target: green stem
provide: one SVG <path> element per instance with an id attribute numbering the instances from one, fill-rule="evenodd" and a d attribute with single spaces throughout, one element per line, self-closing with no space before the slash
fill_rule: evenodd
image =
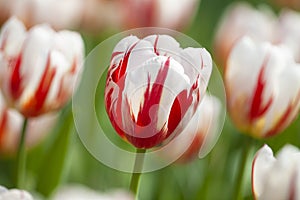
<path id="1" fill-rule="evenodd" d="M 145 155 L 146 149 L 137 149 L 136 151 L 136 155 L 133 172 L 132 175 L 130 185 L 130 191 L 137 196 L 138 188 L 140 177 L 142 173 L 140 172 L 142 169 Z"/>
<path id="2" fill-rule="evenodd" d="M 236 200 L 242 200 L 243 198 L 243 191 L 242 193 L 243 187 L 243 183 L 245 170 L 247 162 L 247 159 L 249 155 L 252 144 L 252 138 L 246 137 L 244 135 L 244 143 L 240 160 L 240 164 L 238 170 L 239 170 L 238 172 L 236 181 L 234 194 L 233 199 Z"/>
<path id="3" fill-rule="evenodd" d="M 26 152 L 25 145 L 26 135 L 26 131 L 28 120 L 26 117 L 23 122 L 23 124 L 21 132 L 21 137 L 20 137 L 18 149 L 17 154 L 17 169 L 16 180 L 16 184 L 17 188 L 22 189 L 24 188 L 25 177 L 26 163 Z"/>

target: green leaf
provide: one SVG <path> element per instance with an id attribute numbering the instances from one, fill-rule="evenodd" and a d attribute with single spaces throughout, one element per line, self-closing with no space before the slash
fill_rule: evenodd
<path id="1" fill-rule="evenodd" d="M 74 131 L 73 118 L 72 113 L 71 104 L 69 104 L 62 113 L 60 117 L 59 123 L 57 127 L 56 136 L 53 141 L 45 155 L 44 160 L 39 171 L 39 174 L 37 182 L 37 192 L 38 192 L 45 196 L 50 196 L 54 189 L 58 186 L 62 179 L 65 171 L 65 167 L 67 162 L 67 158 L 69 153 L 70 145 L 71 138 Z"/>

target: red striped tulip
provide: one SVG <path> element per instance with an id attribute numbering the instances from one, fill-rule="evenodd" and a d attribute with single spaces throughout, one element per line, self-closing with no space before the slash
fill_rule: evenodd
<path id="1" fill-rule="evenodd" d="M 121 137 L 127 140 L 137 148 L 150 148 L 160 144 L 172 135 L 178 134 L 189 122 L 196 110 L 205 92 L 210 76 L 212 68 L 212 61 L 210 55 L 205 49 L 197 48 L 190 48 L 182 49 L 177 41 L 171 37 L 166 35 L 152 35 L 142 39 L 132 36 L 126 37 L 117 44 L 112 54 L 110 67 L 109 67 L 105 92 L 106 106 L 106 110 L 113 126 Z"/>
<path id="2" fill-rule="evenodd" d="M 55 32 L 48 25 L 38 25 L 32 28 L 27 31 L 22 23 L 15 18 L 11 18 L 2 29 L 0 37 L 0 69 L 1 83 L 3 94 L 8 102 L 18 110 L 26 117 L 32 117 L 59 109 L 70 99 L 72 93 L 75 80 L 79 73 L 81 64 L 83 57 L 83 42 L 79 34 L 74 32 L 66 31 Z"/>
<path id="3" fill-rule="evenodd" d="M 291 145 L 287 145 L 282 148 L 277 154 L 277 159 L 273 155 L 272 149 L 266 145 L 257 152 L 257 153 L 253 161 L 252 166 L 252 189 L 255 200 L 300 200 L 300 166 L 300 154 L 299 149 Z"/>
<path id="4" fill-rule="evenodd" d="M 2 94 L 0 92 L 0 154 L 6 155 L 12 155 L 16 153 L 19 142 L 20 132 L 21 134 L 22 125 L 24 118 L 22 115 L 15 110 L 7 107 L 3 98 Z M 54 125 L 57 118 L 57 114 L 51 114 L 53 113 L 29 119 L 29 121 L 27 129 L 26 146 L 28 149 L 33 147 L 40 143 L 46 136 Z"/>
<path id="5" fill-rule="evenodd" d="M 248 37 L 244 37 L 233 48 L 228 60 L 225 75 L 225 85 L 227 96 L 228 109 L 233 120 L 238 128 L 243 132 L 248 133 L 254 137 L 261 138 L 272 136 L 280 132 L 284 129 L 295 119 L 299 112 L 300 102 L 300 65 L 296 64 L 290 51 L 282 47 L 273 46 L 268 43 L 256 43 Z"/>

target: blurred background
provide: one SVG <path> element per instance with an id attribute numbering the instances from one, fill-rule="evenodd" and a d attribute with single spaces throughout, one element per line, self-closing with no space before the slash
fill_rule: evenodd
<path id="1" fill-rule="evenodd" d="M 45 22 L 51 24 L 56 30 L 67 29 L 78 31 L 84 39 L 86 55 L 101 42 L 115 34 L 131 28 L 149 26 L 156 26 L 165 27 L 177 30 L 189 36 L 198 42 L 210 52 L 221 73 L 224 67 L 221 60 L 216 57 L 214 46 L 216 31 L 226 9 L 231 4 L 239 1 L 225 0 L 186 0 L 179 1 L 165 0 L 157 1 L 156 7 L 152 5 L 152 0 L 66 0 L 62 1 L 48 0 L 41 1 L 25 0 L 21 1 L 15 0 L 0 0 L 0 23 L 3 24 L 11 15 L 15 15 L 23 21 L 28 28 L 36 24 Z M 131 174 L 120 172 L 105 166 L 90 155 L 81 142 L 74 126 L 71 106 L 70 102 L 61 112 L 57 124 L 41 142 L 30 149 L 27 162 L 28 172 L 27 184 L 28 190 L 42 197 L 50 196 L 63 185 L 80 184 L 101 192 L 108 192 L 115 189 L 128 189 Z M 142 175 L 140 189 L 140 199 L 145 200 L 185 200 L 202 199 L 217 200 L 221 199 L 228 200 L 233 199 L 234 189 L 238 164 L 241 157 L 243 142 L 248 136 L 240 134 L 227 115 L 221 136 L 212 151 L 203 159 L 196 159 L 183 164 L 173 164 L 161 170 Z M 300 117 L 282 133 L 267 140 L 256 140 L 247 161 L 246 173 L 242 187 L 244 191 L 244 199 L 253 199 L 251 191 L 251 163 L 256 150 L 265 143 L 269 144 L 275 152 L 288 142 L 300 147 Z M 298 0 L 249 0 L 244 1 L 255 7 L 266 5 L 277 16 L 282 8 L 300 9 L 300 4 Z M 14 155 L 4 153 L 0 154 L 0 184 L 9 187 L 13 186 L 13 176 Z M 229 27 L 227 34 L 232 34 Z"/>

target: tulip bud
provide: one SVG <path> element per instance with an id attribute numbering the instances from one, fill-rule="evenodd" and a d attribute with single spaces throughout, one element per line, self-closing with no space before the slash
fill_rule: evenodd
<path id="1" fill-rule="evenodd" d="M 263 138 L 275 135 L 283 130 L 295 119 L 298 114 L 300 105 L 300 66 L 294 62 L 293 56 L 289 50 L 285 48 L 277 46 L 273 46 L 268 43 L 256 43 L 248 37 L 244 37 L 234 46 L 231 52 L 227 63 L 227 67 L 225 73 L 225 85 L 227 97 L 228 109 L 233 121 L 241 131 L 249 134 L 254 137 Z"/>
<path id="2" fill-rule="evenodd" d="M 1 186 L 0 187 L 0 199 L 3 200 L 33 200 L 32 196 L 26 191 L 22 190 L 14 189 L 8 190 L 5 188 Z"/>
<path id="3" fill-rule="evenodd" d="M 282 148 L 277 154 L 277 158 L 274 157 L 272 150 L 268 145 L 264 145 L 257 153 L 253 161 L 252 166 L 252 189 L 255 200 L 280 200 L 289 199 L 300 200 L 300 180 L 299 176 L 300 172 L 300 152 L 298 148 L 291 145 L 287 145 Z"/>
<path id="4" fill-rule="evenodd" d="M 4 97 L 10 104 L 18 110 L 26 117 L 32 117 L 60 109 L 71 97 L 76 77 L 78 76 L 83 58 L 83 42 L 81 37 L 77 32 L 64 31 L 56 32 L 46 25 L 38 25 L 33 27 L 27 31 L 23 24 L 15 18 L 11 18 L 3 27 L 0 36 L 0 79 Z"/>
<path id="5" fill-rule="evenodd" d="M 182 49 L 177 41 L 171 37 L 166 35 L 153 35 L 140 39 L 134 36 L 129 36 L 120 41 L 116 46 L 113 51 L 107 77 L 107 81 L 105 90 L 106 110 L 113 126 L 120 136 L 138 148 L 150 148 L 160 144 L 168 138 L 181 132 L 195 113 L 200 102 L 205 93 L 212 69 L 212 61 L 210 55 L 205 49 L 197 48 L 190 48 Z"/>

